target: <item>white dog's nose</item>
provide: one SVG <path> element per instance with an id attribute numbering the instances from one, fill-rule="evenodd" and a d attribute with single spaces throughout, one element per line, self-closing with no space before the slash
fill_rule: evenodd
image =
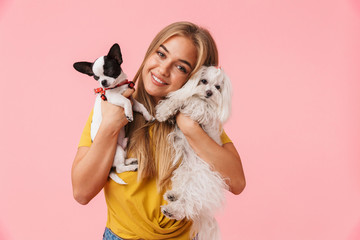
<path id="1" fill-rule="evenodd" d="M 211 90 L 207 90 L 206 92 L 206 96 L 209 97 L 211 97 L 213 93 L 212 92 Z"/>

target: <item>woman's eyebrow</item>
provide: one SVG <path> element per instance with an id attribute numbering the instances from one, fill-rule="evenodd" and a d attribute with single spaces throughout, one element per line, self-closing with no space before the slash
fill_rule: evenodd
<path id="1" fill-rule="evenodd" d="M 164 52 L 165 50 L 168 54 L 170 52 L 168 50 L 164 45 L 160 45 L 160 47 L 164 49 Z"/>
<path id="2" fill-rule="evenodd" d="M 179 61 L 189 66 L 190 68 L 191 70 L 192 68 L 192 67 L 190 63 L 188 61 L 180 59 Z M 161 48 L 168 53 L 169 53 L 169 51 L 164 45 L 160 45 Z"/>

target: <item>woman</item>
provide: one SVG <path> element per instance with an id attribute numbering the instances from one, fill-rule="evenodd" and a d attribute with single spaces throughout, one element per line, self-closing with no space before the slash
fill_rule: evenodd
<path id="1" fill-rule="evenodd" d="M 171 183 L 170 181 L 173 168 L 170 161 L 171 150 L 166 137 L 172 129 L 172 125 L 157 122 L 147 123 L 140 114 L 134 114 L 134 121 L 128 124 L 122 108 L 102 101 L 102 122 L 94 142 L 90 138 L 91 114 L 84 130 L 72 168 L 72 181 L 74 197 L 80 204 L 86 204 L 104 188 L 105 196 L 108 208 L 108 218 L 104 238 L 109 236 L 121 239 L 191 239 L 190 232 L 191 222 L 185 220 L 179 221 L 167 219 L 161 212 L 160 206 L 166 204 L 162 196 Z M 151 114 L 155 115 L 155 105 L 170 92 L 178 89 L 203 65 L 218 65 L 218 54 L 215 42 L 207 30 L 188 22 L 177 22 L 166 27 L 154 38 L 134 79 L 137 84 L 137 91 L 129 90 L 123 94 L 128 97 L 134 93 L 135 99 L 144 104 Z M 231 193 L 240 194 L 245 186 L 245 179 L 240 158 L 234 146 L 224 133 L 222 137 L 223 145 L 219 146 L 206 134 L 198 124 L 180 113 L 176 117 L 176 122 L 197 154 L 208 163 L 226 179 Z M 139 160 L 139 168 L 137 172 L 126 172 L 118 174 L 128 185 L 120 185 L 108 179 L 108 175 L 111 168 L 116 149 L 117 137 L 120 129 L 126 126 L 129 138 L 128 153 Z"/>

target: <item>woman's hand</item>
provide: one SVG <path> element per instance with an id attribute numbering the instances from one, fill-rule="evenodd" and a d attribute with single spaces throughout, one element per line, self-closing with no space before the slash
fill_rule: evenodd
<path id="1" fill-rule="evenodd" d="M 219 145 L 211 138 L 207 134 L 198 123 L 194 121 L 182 113 L 178 113 L 176 117 L 176 123 L 187 139 L 190 145 L 198 156 L 212 167 L 214 171 L 219 172 L 225 180 L 231 192 L 235 194 L 240 194 L 246 186 L 245 178 L 240 157 L 233 143 L 227 143 L 221 146 Z"/>
<path id="2" fill-rule="evenodd" d="M 122 107 L 112 104 L 107 101 L 102 101 L 101 103 L 102 117 L 102 125 L 103 125 L 107 126 L 105 127 L 111 130 L 118 131 L 128 123 L 128 121 L 126 117 L 125 118 L 124 110 Z M 124 97 L 128 98 L 133 94 L 135 90 L 128 88 L 123 94 Z"/>
<path id="3" fill-rule="evenodd" d="M 176 122 L 178 126 L 184 134 L 185 135 L 191 134 L 194 128 L 199 127 L 201 126 L 197 123 L 197 122 L 193 120 L 189 117 L 180 112 L 176 115 Z"/>

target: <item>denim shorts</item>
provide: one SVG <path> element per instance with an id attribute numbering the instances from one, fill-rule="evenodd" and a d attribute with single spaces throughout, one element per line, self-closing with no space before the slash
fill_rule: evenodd
<path id="1" fill-rule="evenodd" d="M 125 240 L 119 237 L 115 234 L 108 228 L 105 228 L 105 230 L 103 236 L 103 240 Z M 198 238 L 198 236 L 196 236 L 196 237 L 191 240 L 197 240 Z"/>
<path id="2" fill-rule="evenodd" d="M 115 234 L 108 228 L 105 228 L 105 230 L 103 236 L 103 240 L 123 240 L 123 239 L 119 237 Z"/>

